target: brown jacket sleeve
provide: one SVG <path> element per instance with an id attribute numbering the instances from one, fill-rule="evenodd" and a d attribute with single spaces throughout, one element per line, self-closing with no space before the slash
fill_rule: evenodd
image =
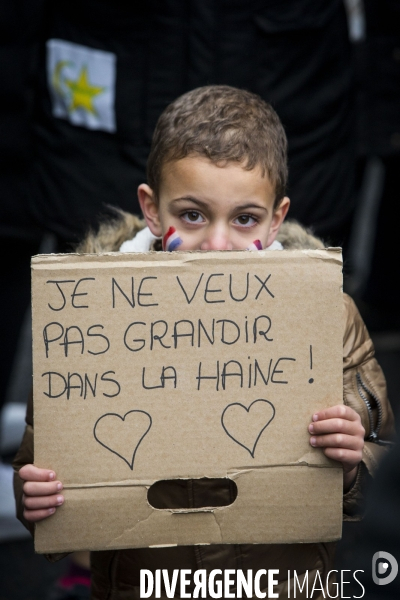
<path id="1" fill-rule="evenodd" d="M 365 429 L 365 444 L 363 452 L 363 457 L 354 485 L 344 496 L 344 510 L 345 520 L 354 520 L 360 518 L 360 507 L 363 502 L 364 489 L 366 480 L 372 475 L 385 452 L 385 443 L 390 442 L 394 435 L 394 420 L 392 410 L 387 395 L 386 382 L 382 371 L 374 356 L 374 347 L 364 323 L 354 303 L 350 297 L 344 294 L 345 321 L 343 347 L 343 399 L 345 404 L 351 407 L 360 415 L 362 424 Z"/>

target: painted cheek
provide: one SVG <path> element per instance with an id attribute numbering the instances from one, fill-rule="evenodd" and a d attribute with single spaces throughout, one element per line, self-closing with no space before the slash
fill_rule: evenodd
<path id="1" fill-rule="evenodd" d="M 245 249 L 248 250 L 255 251 L 262 250 L 262 244 L 260 240 L 256 240 Z"/>
<path id="2" fill-rule="evenodd" d="M 163 238 L 162 246 L 164 251 L 169 251 L 171 252 L 178 249 L 178 247 L 182 245 L 183 241 L 180 237 L 175 228 L 171 226 L 166 233 Z"/>

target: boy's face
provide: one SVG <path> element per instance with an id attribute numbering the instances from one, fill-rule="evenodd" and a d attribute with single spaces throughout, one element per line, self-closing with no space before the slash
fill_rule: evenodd
<path id="1" fill-rule="evenodd" d="M 274 188 L 267 177 L 262 177 L 259 167 L 248 172 L 241 165 L 231 162 L 221 168 L 204 157 L 188 157 L 166 164 L 163 169 L 158 204 L 155 200 L 153 192 L 147 184 L 141 184 L 138 189 L 139 200 L 145 219 L 152 233 L 158 237 L 163 237 L 173 226 L 181 242 L 176 250 L 244 250 L 257 240 L 262 243 L 260 247 L 265 248 L 272 244 L 285 217 L 290 203 L 288 198 L 283 199 L 278 208 L 274 210 Z"/>

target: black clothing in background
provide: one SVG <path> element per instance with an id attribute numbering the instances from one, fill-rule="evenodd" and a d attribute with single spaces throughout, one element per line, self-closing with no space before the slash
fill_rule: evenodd
<path id="1" fill-rule="evenodd" d="M 400 298 L 397 272 L 400 256 L 400 249 L 398 241 L 398 221 L 400 178 L 400 2 L 396 0 L 364 0 L 366 23 L 366 39 L 356 46 L 356 58 L 358 85 L 357 106 L 359 154 L 365 162 L 370 157 L 378 157 L 384 170 L 384 175 L 376 226 L 375 243 L 369 279 L 361 299 L 360 310 L 370 330 L 400 330 Z"/>
<path id="2" fill-rule="evenodd" d="M 29 171 L 32 153 L 30 129 L 33 93 L 32 89 L 35 70 L 36 45 L 40 31 L 42 0 L 1 0 L 0 5 L 0 248 L 2 261 L 0 292 L 0 410 L 4 402 L 21 326 L 30 302 L 30 255 L 37 253 L 43 233 L 35 223 L 29 211 Z M 21 398 L 22 402 L 28 398 Z"/>
<path id="3" fill-rule="evenodd" d="M 358 128 L 359 152 L 363 155 L 377 155 L 384 158 L 390 156 L 400 156 L 400 112 L 399 108 L 400 96 L 400 2 L 396 0 L 364 0 L 366 23 L 366 39 L 357 45 L 358 111 Z"/>
<path id="4" fill-rule="evenodd" d="M 212 83 L 233 85 L 256 92 L 273 105 L 283 122 L 289 141 L 291 216 L 337 244 L 341 242 L 353 207 L 354 140 L 351 83 L 352 73 L 346 19 L 341 0 L 189 0 L 150 0 L 146 3 L 97 0 L 73 0 L 67 3 L 48 2 L 45 11 L 46 19 L 34 118 L 35 152 L 31 208 L 36 221 L 64 239 L 75 240 L 82 236 L 89 223 L 94 224 L 106 204 L 113 204 L 138 213 L 136 188 L 145 178 L 145 165 L 156 120 L 167 104 L 189 89 Z M 63 40 L 94 49 L 104 50 L 116 54 L 116 79 L 115 98 L 116 132 L 94 131 L 53 116 L 46 75 L 46 52 L 44 43 L 49 39 Z"/>
<path id="5" fill-rule="evenodd" d="M 34 243 L 39 241 L 42 234 L 34 223 L 29 213 L 28 197 L 29 193 L 28 172 L 31 163 L 32 151 L 30 132 L 33 91 L 33 81 L 36 75 L 36 51 L 42 19 L 42 0 L 0 0 L 0 237 L 6 244 L 14 239 L 20 242 Z M 7 253 L 12 253 L 11 247 Z"/>

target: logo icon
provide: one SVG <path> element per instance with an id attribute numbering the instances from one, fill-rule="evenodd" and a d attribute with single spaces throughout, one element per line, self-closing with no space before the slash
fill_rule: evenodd
<path id="1" fill-rule="evenodd" d="M 373 555 L 372 562 L 372 577 L 375 584 L 380 585 L 386 585 L 392 582 L 396 577 L 398 573 L 398 562 L 392 554 L 384 551 L 378 551 Z"/>

